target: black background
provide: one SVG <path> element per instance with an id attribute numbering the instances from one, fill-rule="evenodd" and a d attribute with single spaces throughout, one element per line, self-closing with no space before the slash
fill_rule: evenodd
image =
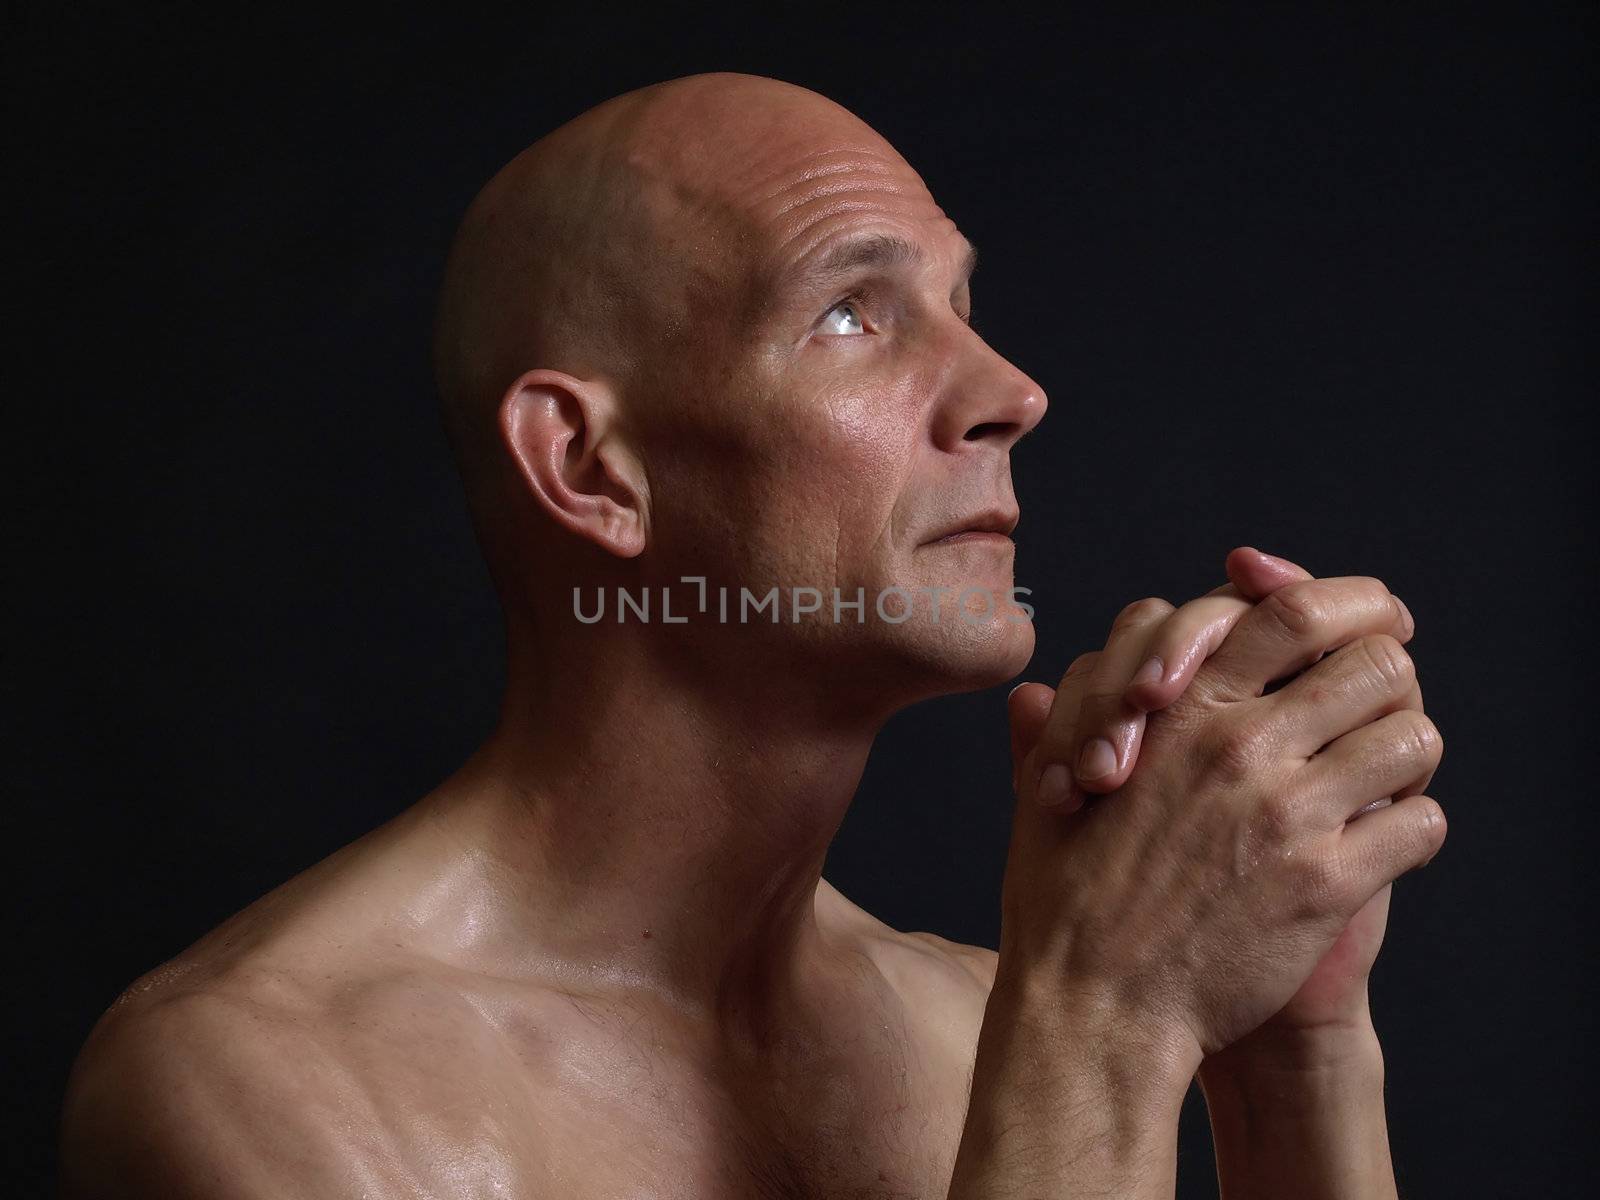
<path id="1" fill-rule="evenodd" d="M 1020 583 L 1035 588 L 1040 649 L 1027 677 L 1052 681 L 1131 598 L 1161 594 L 1177 604 L 1219 583 L 1224 552 L 1244 542 L 1291 556 L 1319 575 L 1377 574 L 1410 604 L 1419 626 L 1411 648 L 1447 753 L 1432 787 L 1452 825 L 1435 864 L 1399 882 L 1372 998 L 1386 1053 L 1392 1141 L 1403 1196 L 1579 1195 L 1590 1156 L 1592 784 L 1586 761 L 1593 646 L 1584 509 L 1592 491 L 1576 411 L 1592 399 L 1593 7 L 1071 6 L 1049 18 L 967 4 L 938 19 L 915 9 L 809 3 L 749 16 L 564 5 L 491 20 L 455 5 L 424 21 L 188 12 L 23 11 L 12 18 L 8 171 L 21 266 L 9 285 L 13 583 L 5 814 L 12 829 L 13 1179 L 41 1189 L 53 1174 L 54 1124 L 66 1068 L 93 1021 L 124 985 L 266 890 L 392 814 L 446 776 L 491 728 L 500 684 L 498 616 L 433 408 L 426 333 L 445 247 L 468 200 L 498 166 L 550 128 L 618 91 L 700 70 L 746 70 L 812 86 L 858 113 L 897 146 L 984 255 L 974 286 L 978 328 L 1051 394 L 1050 416 L 1016 452 Z M 1003 688 L 916 706 L 887 729 L 829 863 L 840 890 L 892 924 L 994 946 L 1009 815 Z M 1180 1195 L 1214 1195 L 1204 1114 L 1193 1093 L 1184 1124 Z"/>

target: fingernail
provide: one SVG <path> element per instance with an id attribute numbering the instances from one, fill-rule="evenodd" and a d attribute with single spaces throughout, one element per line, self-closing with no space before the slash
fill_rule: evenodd
<path id="1" fill-rule="evenodd" d="M 1042 806 L 1049 807 L 1057 806 L 1067 800 L 1072 790 L 1072 782 L 1070 773 L 1064 765 L 1057 763 L 1046 766 L 1040 777 L 1036 795 L 1038 803 Z"/>
<path id="2" fill-rule="evenodd" d="M 1097 737 L 1086 743 L 1080 754 L 1078 768 L 1079 779 L 1090 781 L 1109 775 L 1116 770 L 1117 760 L 1115 752 L 1109 741 L 1101 737 Z"/>
<path id="3" fill-rule="evenodd" d="M 1164 664 L 1161 656 L 1152 656 L 1140 669 L 1130 682 L 1134 685 L 1154 685 L 1160 682 L 1164 673 Z"/>
<path id="4" fill-rule="evenodd" d="M 1409 609 L 1397 595 L 1393 599 L 1401 614 L 1407 637 L 1411 636 L 1415 631 L 1415 622 Z"/>

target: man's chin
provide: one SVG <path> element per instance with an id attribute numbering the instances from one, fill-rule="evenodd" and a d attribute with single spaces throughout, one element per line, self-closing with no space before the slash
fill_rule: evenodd
<path id="1" fill-rule="evenodd" d="M 1025 670 L 1033 657 L 1036 634 L 1030 621 L 996 617 L 975 624 L 959 620 L 949 627 L 922 627 L 897 647 L 903 657 L 910 656 L 916 672 L 924 677 L 922 692 L 927 696 L 975 691 L 1004 684 Z"/>
<path id="2" fill-rule="evenodd" d="M 1035 635 L 1031 622 L 1015 624 L 1001 622 L 1005 625 L 1004 631 L 991 641 L 979 645 L 972 656 L 971 689 L 992 687 L 1005 683 L 1023 672 L 1032 660 L 1035 646 Z"/>

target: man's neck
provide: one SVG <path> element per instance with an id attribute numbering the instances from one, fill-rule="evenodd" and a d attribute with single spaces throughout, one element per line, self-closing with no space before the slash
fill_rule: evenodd
<path id="1" fill-rule="evenodd" d="M 702 679 L 666 678 L 640 655 L 609 663 L 542 664 L 537 676 L 513 668 L 499 727 L 476 755 L 435 794 L 434 805 L 460 835 L 488 856 L 499 903 L 494 922 L 543 958 L 539 966 L 568 976 L 575 985 L 649 989 L 693 1017 L 707 1018 L 731 1035 L 760 1036 L 767 1023 L 781 1018 L 841 955 L 828 919 L 842 908 L 838 895 L 820 881 L 825 856 L 859 783 L 878 725 L 869 721 L 846 722 L 774 684 L 755 693 L 709 688 Z"/>

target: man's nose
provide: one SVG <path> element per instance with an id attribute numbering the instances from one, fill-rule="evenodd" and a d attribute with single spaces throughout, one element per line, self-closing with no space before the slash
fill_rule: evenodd
<path id="1" fill-rule="evenodd" d="M 1007 451 L 1042 419 L 1048 404 L 1047 395 L 1037 382 L 987 346 L 983 346 L 977 360 L 969 363 L 966 370 L 956 372 L 946 381 L 948 390 L 935 417 L 933 434 L 938 447 L 953 453 L 969 446 L 982 445 Z"/>

